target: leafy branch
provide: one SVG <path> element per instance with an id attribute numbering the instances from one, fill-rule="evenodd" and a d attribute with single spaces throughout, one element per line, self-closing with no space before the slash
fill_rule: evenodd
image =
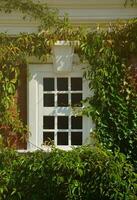
<path id="1" fill-rule="evenodd" d="M 135 60 L 137 53 L 137 37 L 136 33 L 137 29 L 137 20 L 130 22 L 123 27 L 113 26 L 112 31 L 104 32 L 97 31 L 89 34 L 86 39 L 82 46 L 83 51 L 89 63 L 84 75 L 89 81 L 89 85 L 90 89 L 94 91 L 94 95 L 89 98 L 87 98 L 86 103 L 87 107 L 84 112 L 91 116 L 95 122 L 96 126 L 96 134 L 101 144 L 110 150 L 115 151 L 115 149 L 119 149 L 123 153 L 133 162 L 137 159 L 137 79 L 135 67 L 133 61 L 133 57 Z"/>

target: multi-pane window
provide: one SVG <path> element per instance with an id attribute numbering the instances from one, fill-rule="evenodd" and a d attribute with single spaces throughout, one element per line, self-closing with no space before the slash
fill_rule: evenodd
<path id="1" fill-rule="evenodd" d="M 81 112 L 82 106 L 82 101 L 80 100 L 87 98 L 91 93 L 88 86 L 88 81 L 82 77 L 83 71 L 83 65 L 74 65 L 72 71 L 68 73 L 66 72 L 60 72 L 58 73 L 54 72 L 52 64 L 43 64 L 37 65 L 33 64 L 29 66 L 29 71 L 30 77 L 28 91 L 29 94 L 28 99 L 29 106 L 28 109 L 28 122 L 30 133 L 28 145 L 28 149 L 33 149 L 42 148 L 47 151 L 51 149 L 50 143 L 56 146 L 61 149 L 67 150 L 72 149 L 71 146 L 78 146 L 82 144 L 89 144 L 91 140 L 90 133 L 93 130 L 94 126 L 91 119 L 85 116 L 75 116 L 75 111 Z"/>
<path id="2" fill-rule="evenodd" d="M 47 77 L 43 78 L 43 108 L 44 108 L 48 109 L 49 107 L 53 109 L 54 110 L 54 114 L 43 115 L 43 143 L 49 143 L 51 142 L 58 146 L 62 146 L 81 145 L 83 141 L 83 119 L 80 115 L 76 117 L 71 114 L 71 115 L 67 112 L 72 106 L 76 107 L 80 107 L 83 105 L 81 104 L 83 93 L 83 89 L 82 78 L 80 77 L 50 77 L 46 78 Z M 61 109 L 61 113 L 57 112 L 60 108 Z"/>

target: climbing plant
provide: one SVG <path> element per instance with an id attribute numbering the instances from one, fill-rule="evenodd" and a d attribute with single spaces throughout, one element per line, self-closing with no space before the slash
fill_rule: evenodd
<path id="1" fill-rule="evenodd" d="M 89 88 L 94 90 L 94 95 L 86 100 L 87 107 L 83 111 L 83 113 L 92 116 L 96 124 L 96 134 L 102 144 L 113 151 L 117 147 L 130 158 L 136 157 L 136 146 L 137 139 L 136 135 L 137 117 L 136 94 L 136 76 L 134 66 L 132 66 L 131 57 L 135 57 L 137 50 L 137 38 L 136 34 L 137 30 L 137 21 L 132 22 L 122 26 L 117 26 L 111 27 L 111 31 L 92 31 L 86 36 L 80 28 L 74 28 L 70 25 L 67 15 L 60 18 L 57 10 L 48 8 L 46 4 L 35 3 L 31 0 L 0 0 L 0 11 L 3 12 L 10 13 L 16 11 L 21 13 L 24 20 L 36 21 L 39 25 L 38 32 L 29 34 L 27 33 L 21 33 L 15 36 L 9 36 L 8 34 L 0 33 L 0 57 L 1 61 L 0 68 L 0 86 L 1 90 L 0 99 L 1 118 L 0 123 L 0 133 L 3 134 L 10 133 L 8 138 L 17 133 L 26 132 L 26 128 L 20 120 L 15 98 L 16 92 L 18 85 L 19 67 L 24 67 L 26 63 L 25 59 L 29 56 L 34 55 L 45 59 L 51 52 L 51 48 L 54 42 L 58 40 L 79 40 L 81 43 L 81 50 L 79 47 L 78 51 L 81 56 L 85 55 L 85 57 L 89 62 L 89 66 L 85 72 L 85 76 L 89 81 Z"/>
<path id="2" fill-rule="evenodd" d="M 10 13 L 11 13 L 15 11 L 19 11 L 19 13 L 22 13 L 22 18 L 27 20 L 35 20 L 39 22 L 40 24 L 40 26 L 47 27 L 47 28 L 52 27 L 56 24 L 62 22 L 62 21 L 58 16 L 58 12 L 56 9 L 52 9 L 48 8 L 47 4 L 40 4 L 39 0 L 34 3 L 32 0 L 15 0 L 17 1 L 11 0 L 13 1 L 7 0 L 0 0 L 0 6 L 1 4 L 0 10 L 1 12 Z"/>
<path id="3" fill-rule="evenodd" d="M 18 81 L 19 71 L 19 67 L 20 67 L 25 64 L 25 62 L 21 50 L 11 45 L 8 46 L 1 46 L 0 49 L 0 100 L 0 132 L 1 136 L 3 136 L 4 143 L 8 146 L 16 146 L 17 144 L 17 132 L 19 137 L 23 139 L 23 136 L 26 137 L 27 130 L 23 123 L 20 119 L 17 106 L 16 103 L 17 103 L 16 98 L 16 92 Z"/>
<path id="4" fill-rule="evenodd" d="M 11 146 L 17 146 L 18 137 L 21 138 L 27 138 L 27 131 L 26 127 L 23 123 L 20 118 L 19 108 L 17 107 L 16 92 L 18 85 L 18 81 L 20 73 L 20 68 L 26 66 L 26 59 L 30 56 L 36 56 L 40 58 L 45 59 L 51 52 L 51 48 L 54 42 L 59 39 L 72 40 L 73 38 L 77 39 L 80 38 L 80 32 L 78 28 L 75 29 L 69 24 L 67 16 L 60 18 L 57 10 L 48 8 L 47 4 L 42 4 L 39 2 L 35 2 L 35 3 L 31 0 L 19 0 L 15 1 L 7 0 L 0 0 L 0 12 L 11 13 L 15 11 L 21 15 L 24 20 L 35 21 L 39 24 L 38 31 L 37 33 L 21 33 L 16 35 L 9 35 L 5 33 L 0 33 L 0 89 L 1 92 L 0 97 L 0 135 L 3 136 L 4 144 Z"/>
<path id="5" fill-rule="evenodd" d="M 129 3 L 131 6 L 135 6 L 137 2 L 136 0 L 125 0 L 125 5 L 126 7 Z"/>
<path id="6" fill-rule="evenodd" d="M 85 100 L 86 107 L 83 112 L 92 117 L 96 125 L 96 135 L 102 145 L 111 150 L 114 151 L 118 149 L 127 156 L 127 158 L 134 162 L 136 160 L 137 162 L 137 65 L 136 67 L 137 59 L 137 19 L 122 26 L 118 26 L 111 27 L 111 30 L 107 31 L 98 31 L 89 33 L 85 41 L 82 46 L 83 51 L 89 63 L 84 75 L 89 81 L 89 85 L 90 89 L 94 91 L 94 95 L 89 98 Z"/>

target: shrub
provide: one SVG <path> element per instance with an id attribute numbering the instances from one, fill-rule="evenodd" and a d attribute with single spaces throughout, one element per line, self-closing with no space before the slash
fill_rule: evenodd
<path id="1" fill-rule="evenodd" d="M 136 175 L 133 171 L 132 166 L 128 163 L 123 155 L 117 152 L 114 157 L 110 152 L 107 152 L 99 148 L 96 148 L 85 146 L 66 152 L 61 150 L 55 149 L 49 153 L 39 151 L 32 153 L 20 154 L 14 151 L 9 150 L 5 150 L 0 153 L 0 199 L 3 200 L 45 200 L 90 200 L 108 200 L 106 199 L 126 200 L 137 199 L 135 192 L 136 180 Z"/>

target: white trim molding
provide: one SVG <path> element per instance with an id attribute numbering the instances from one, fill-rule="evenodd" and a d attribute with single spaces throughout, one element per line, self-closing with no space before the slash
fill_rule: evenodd
<path id="1" fill-rule="evenodd" d="M 78 8 L 76 9 L 83 8 L 123 8 L 125 3 L 125 0 L 84 0 L 86 1 L 80 0 L 68 0 L 70 1 L 64 0 L 40 0 L 41 3 L 47 3 L 50 7 L 55 8 Z M 128 7 L 131 7 L 130 3 L 129 2 Z"/>
<path id="2" fill-rule="evenodd" d="M 70 79 L 72 77 L 82 77 L 83 73 L 82 71 L 83 67 L 83 65 L 73 65 L 73 71 L 70 73 L 58 74 L 54 73 L 53 66 L 53 64 L 31 64 L 27 67 L 29 68 L 28 85 L 28 123 L 30 134 L 28 145 L 28 150 L 34 150 L 42 148 L 46 150 L 47 146 L 42 146 L 43 140 L 43 116 L 48 115 L 46 116 L 54 115 L 55 113 L 55 118 L 57 118 L 58 114 L 64 116 L 64 115 L 69 116 L 73 116 L 73 111 L 71 107 L 59 107 L 55 106 L 55 108 L 53 107 L 43 107 L 43 78 L 47 77 L 54 77 L 56 78 L 65 77 Z M 90 137 L 90 132 L 92 132 L 94 128 L 94 124 L 90 118 L 85 117 L 87 116 L 83 116 L 83 127 L 81 131 L 83 132 L 83 143 L 85 144 L 93 142 Z M 84 100 L 87 96 L 89 96 L 91 92 L 89 90 L 87 81 L 83 79 L 83 96 Z M 73 148 L 69 145 L 61 146 L 62 145 L 56 147 L 66 150 Z M 54 126 L 56 126 L 55 131 L 57 134 L 57 125 Z M 68 90 L 68 96 L 70 99 L 70 95 Z M 56 97 L 57 95 L 55 93 L 55 103 L 56 101 Z M 55 144 L 57 144 L 57 141 L 55 141 Z M 70 133 L 70 129 L 69 127 L 69 131 Z M 55 124 L 57 123 L 56 121 Z"/>
<path id="3" fill-rule="evenodd" d="M 43 3 L 47 3 L 51 8 L 55 8 L 59 9 L 60 16 L 67 14 L 70 19 L 71 23 L 75 26 L 81 25 L 84 26 L 93 27 L 93 29 L 96 24 L 101 24 L 104 26 L 109 23 L 114 23 L 118 20 L 125 20 L 137 17 L 137 6 L 132 7 L 130 6 L 124 7 L 124 4 L 125 0 L 88 0 L 85 1 L 81 0 L 68 0 L 70 1 L 62 0 L 42 0 L 39 2 Z M 39 22 L 34 20 L 29 21 L 29 19 L 23 20 L 22 18 L 22 14 L 18 12 L 14 12 L 9 14 L 7 13 L 0 13 L 0 32 L 6 32 L 10 34 L 17 34 L 21 32 L 27 32 L 31 33 L 34 32 L 38 32 L 38 28 Z"/>

